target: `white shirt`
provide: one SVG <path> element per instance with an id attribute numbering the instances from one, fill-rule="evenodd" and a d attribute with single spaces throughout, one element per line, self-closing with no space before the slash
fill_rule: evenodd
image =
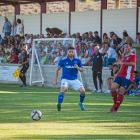
<path id="1" fill-rule="evenodd" d="M 118 56 L 117 52 L 112 48 L 110 46 L 107 51 L 108 57 L 109 58 L 116 58 L 116 56 Z"/>
<path id="2" fill-rule="evenodd" d="M 25 43 L 31 43 L 31 38 L 27 39 L 29 40 L 25 39 Z"/>
<path id="3" fill-rule="evenodd" d="M 101 54 L 104 48 L 102 46 L 100 50 L 99 48 L 99 51 Z"/>
<path id="4" fill-rule="evenodd" d="M 60 60 L 60 57 L 58 56 L 54 59 L 55 65 L 58 65 L 58 61 Z"/>
<path id="5" fill-rule="evenodd" d="M 23 24 L 22 26 L 22 24 L 18 24 L 17 27 L 17 28 L 16 34 L 20 34 L 18 33 L 22 31 Z"/>
<path id="6" fill-rule="evenodd" d="M 14 37 L 16 35 L 17 31 L 17 24 L 14 28 Z"/>
<path id="7" fill-rule="evenodd" d="M 45 49 L 42 50 L 45 51 L 47 53 L 48 52 L 48 48 L 46 46 Z"/>

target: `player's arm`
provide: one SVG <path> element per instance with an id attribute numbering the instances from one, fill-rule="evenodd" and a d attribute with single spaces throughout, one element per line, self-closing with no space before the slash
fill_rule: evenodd
<path id="1" fill-rule="evenodd" d="M 75 62 L 75 67 L 81 72 L 85 71 L 84 70 L 84 67 L 83 69 L 80 59 L 79 62 L 76 64 Z M 77 64 L 78 64 L 78 65 L 77 66 Z"/>
<path id="2" fill-rule="evenodd" d="M 83 72 L 84 70 L 84 68 L 80 68 L 76 63 L 75 66 L 80 72 Z"/>
<path id="3" fill-rule="evenodd" d="M 116 74 L 112 77 L 115 79 L 120 73 L 122 66 L 121 67 L 117 73 L 118 74 Z M 115 64 L 116 64 L 116 63 L 115 62 Z"/>
<path id="4" fill-rule="evenodd" d="M 134 66 L 136 64 L 133 62 L 117 62 L 115 64 L 119 65 L 117 64 L 129 66 Z"/>
<path id="5" fill-rule="evenodd" d="M 54 79 L 53 86 L 55 87 L 57 84 L 57 80 L 60 68 L 58 66 L 55 73 L 55 81 Z"/>

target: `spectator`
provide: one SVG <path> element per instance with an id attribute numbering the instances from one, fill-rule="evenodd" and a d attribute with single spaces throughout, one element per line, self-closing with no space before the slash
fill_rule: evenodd
<path id="1" fill-rule="evenodd" d="M 47 36 L 47 38 L 50 38 L 50 33 L 48 33 Z"/>
<path id="2" fill-rule="evenodd" d="M 8 41 L 7 36 L 4 36 L 3 44 L 8 44 Z"/>
<path id="3" fill-rule="evenodd" d="M 31 52 L 32 51 L 32 47 L 30 43 L 28 45 L 27 43 L 27 48 L 28 48 L 27 52 Z"/>
<path id="4" fill-rule="evenodd" d="M 110 44 L 112 42 L 112 38 L 115 33 L 113 32 L 114 31 L 110 32 Z"/>
<path id="5" fill-rule="evenodd" d="M 100 46 L 99 52 L 103 54 L 104 57 L 105 53 L 105 43 L 107 42 L 104 42 L 103 41 L 102 46 L 99 44 L 96 45 Z"/>
<path id="6" fill-rule="evenodd" d="M 87 41 L 91 43 L 92 43 L 95 38 L 94 37 L 91 31 L 89 31 L 89 36 Z"/>
<path id="7" fill-rule="evenodd" d="M 111 74 L 112 75 L 108 76 L 107 81 L 108 90 L 105 92 L 103 93 L 110 93 L 111 91 L 111 86 L 113 82 L 113 78 L 114 80 L 113 75 L 114 75 L 113 72 L 113 65 L 114 64 L 110 63 L 108 65 L 109 70 L 111 70 Z"/>
<path id="8" fill-rule="evenodd" d="M 10 46 L 12 45 L 8 45 L 9 51 L 11 55 L 11 53 L 12 47 Z"/>
<path id="9" fill-rule="evenodd" d="M 106 57 L 105 64 L 106 68 L 110 62 L 111 63 L 115 62 L 116 58 L 118 54 L 117 53 L 113 48 L 111 48 L 109 43 L 106 43 L 105 46 L 106 52 L 105 59 Z"/>
<path id="10" fill-rule="evenodd" d="M 18 26 L 16 21 L 14 21 L 14 36 L 18 35 L 17 34 L 17 28 Z"/>
<path id="11" fill-rule="evenodd" d="M 20 52 L 17 48 L 17 46 L 16 48 L 13 44 L 11 47 L 15 52 L 17 56 Z M 12 52 L 11 51 L 11 53 L 12 53 Z"/>
<path id="12" fill-rule="evenodd" d="M 67 41 L 65 40 L 63 40 L 62 43 L 64 47 L 66 47 Z M 68 38 L 65 32 L 62 32 L 63 39 L 64 38 Z"/>
<path id="13" fill-rule="evenodd" d="M 137 33 L 136 36 L 135 42 L 136 44 L 140 44 L 140 33 Z"/>
<path id="14" fill-rule="evenodd" d="M 0 45 L 0 51 L 3 51 L 4 47 L 4 44 L 2 42 Z"/>
<path id="15" fill-rule="evenodd" d="M 51 53 L 56 52 L 57 52 L 57 45 L 55 44 L 53 44 L 53 50 L 52 48 Z"/>
<path id="16" fill-rule="evenodd" d="M 103 42 L 110 43 L 110 39 L 105 32 L 103 35 Z"/>
<path id="17" fill-rule="evenodd" d="M 46 32 L 48 33 L 59 34 L 63 33 L 61 32 L 63 31 L 58 28 L 46 28 Z"/>
<path id="18" fill-rule="evenodd" d="M 50 33 L 50 38 L 54 38 L 54 34 L 52 33 Z"/>
<path id="19" fill-rule="evenodd" d="M 19 45 L 21 41 L 20 38 L 20 36 L 18 34 L 16 37 L 16 45 Z"/>
<path id="20" fill-rule="evenodd" d="M 17 30 L 16 34 L 22 37 L 23 35 L 24 37 L 24 28 L 22 24 L 21 25 L 21 20 L 19 19 L 17 19 Z"/>
<path id="21" fill-rule="evenodd" d="M 124 94 L 128 94 L 131 95 L 132 93 L 133 88 L 135 91 L 137 89 L 139 85 L 139 80 L 138 73 L 139 72 L 135 71 L 133 73 L 133 80 L 132 84 L 130 84 L 129 88 L 126 90 Z"/>
<path id="22" fill-rule="evenodd" d="M 60 58 L 59 54 L 58 56 L 56 52 L 53 53 L 54 57 L 53 55 L 54 59 L 54 60 L 52 64 L 53 65 L 57 65 L 60 59 Z"/>
<path id="23" fill-rule="evenodd" d="M 3 43 L 3 39 L 0 34 L 0 43 Z"/>
<path id="24" fill-rule="evenodd" d="M 42 51 L 39 51 L 38 54 L 38 58 L 40 64 L 42 57 Z M 37 58 L 35 58 L 35 64 L 38 64 Z"/>
<path id="25" fill-rule="evenodd" d="M 7 51 L 6 54 L 4 63 L 11 63 L 7 61 L 11 56 L 9 51 Z"/>
<path id="26" fill-rule="evenodd" d="M 13 63 L 14 64 L 18 64 L 18 56 L 15 51 L 16 50 L 12 50 L 11 52 L 11 56 L 8 60 L 7 58 L 7 62 Z"/>
<path id="27" fill-rule="evenodd" d="M 117 42 L 115 39 L 115 34 L 113 34 L 112 37 L 111 41 L 110 46 L 116 50 Z"/>
<path id="28" fill-rule="evenodd" d="M 117 44 L 117 45 L 121 43 L 122 39 L 117 36 L 117 34 L 115 34 L 113 35 L 115 40 L 116 40 Z"/>
<path id="29" fill-rule="evenodd" d="M 91 43 L 90 46 L 92 50 L 91 51 L 91 55 L 93 55 L 95 53 L 94 48 L 96 45 L 93 43 Z M 98 46 L 98 45 L 97 44 L 97 46 Z"/>
<path id="30" fill-rule="evenodd" d="M 130 44 L 134 43 L 134 41 L 130 36 L 129 37 L 127 33 L 123 33 L 124 40 L 125 38 L 124 44 L 127 42 L 132 43 Z"/>
<path id="31" fill-rule="evenodd" d="M 82 44 L 83 43 L 79 42 L 79 54 L 78 52 L 79 59 L 82 58 L 83 58 L 84 54 L 84 49 L 82 48 Z"/>
<path id="32" fill-rule="evenodd" d="M 94 37 L 96 38 L 93 39 L 93 43 L 97 43 L 101 44 L 101 39 L 98 35 L 98 31 L 95 31 L 94 33 Z"/>
<path id="33" fill-rule="evenodd" d="M 48 47 L 47 49 L 46 45 L 43 44 L 42 47 L 43 51 L 47 53 L 48 51 Z"/>
<path id="34" fill-rule="evenodd" d="M 6 44 L 5 43 L 5 48 L 3 49 L 5 53 L 8 51 L 9 51 L 8 45 Z"/>
<path id="35" fill-rule="evenodd" d="M 1 52 L 2 58 L 1 63 L 4 63 L 6 55 L 5 56 L 5 51 L 3 51 Z"/>
<path id="36" fill-rule="evenodd" d="M 42 64 L 40 65 L 44 65 L 49 63 L 49 60 L 47 56 L 45 51 L 43 51 L 42 54 L 42 58 L 40 63 Z"/>
<path id="37" fill-rule="evenodd" d="M 5 17 L 5 22 L 3 28 L 4 35 L 9 36 L 11 33 L 11 29 L 12 25 L 11 24 L 9 20 L 8 22 L 8 17 Z"/>
<path id="38" fill-rule="evenodd" d="M 82 34 L 82 38 L 81 42 L 84 43 L 86 42 L 86 39 L 84 34 Z"/>
<path id="39" fill-rule="evenodd" d="M 25 43 L 29 43 L 27 44 L 31 43 L 31 40 L 30 35 L 27 35 L 25 41 Z"/>
<path id="40" fill-rule="evenodd" d="M 91 55 L 92 48 L 90 47 L 90 43 L 88 42 L 86 43 L 88 50 L 88 55 Z"/>
<path id="41" fill-rule="evenodd" d="M 13 36 L 10 36 L 10 45 L 15 45 L 15 41 Z"/>
<path id="42" fill-rule="evenodd" d="M 88 32 L 86 32 L 85 34 L 84 32 L 85 39 L 85 43 L 88 42 Z"/>

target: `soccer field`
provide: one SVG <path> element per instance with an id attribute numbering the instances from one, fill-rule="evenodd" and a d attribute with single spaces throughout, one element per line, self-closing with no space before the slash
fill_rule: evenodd
<path id="1" fill-rule="evenodd" d="M 124 100 L 117 113 L 107 113 L 111 107 L 113 103 L 113 101 L 110 94 L 98 93 L 92 93 L 88 91 L 86 93 L 86 97 L 84 103 L 86 110 L 85 112 L 81 111 L 78 105 L 79 99 L 79 93 L 75 91 L 71 90 L 67 91 L 62 105 L 62 109 L 59 113 L 56 106 L 57 104 L 57 98 L 59 93 L 59 89 L 48 88 L 44 87 L 33 87 L 21 88 L 17 85 L 0 84 L 0 140 L 44 140 L 53 139 L 57 140 L 61 139 L 77 139 L 81 140 L 96 139 L 105 140 L 118 139 L 122 140 L 124 139 L 131 140 L 133 139 L 140 140 L 140 97 L 135 97 L 125 96 Z M 39 109 L 42 113 L 42 119 L 39 121 L 33 121 L 30 116 L 31 112 L 35 109 Z"/>

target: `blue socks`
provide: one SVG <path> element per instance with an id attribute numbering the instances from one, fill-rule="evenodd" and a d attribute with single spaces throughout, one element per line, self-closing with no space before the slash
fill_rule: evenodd
<path id="1" fill-rule="evenodd" d="M 62 104 L 64 96 L 64 93 L 60 92 L 60 93 L 58 97 L 58 103 Z"/>
<path id="2" fill-rule="evenodd" d="M 85 97 L 85 93 L 84 95 L 80 94 L 80 102 L 83 103 Z"/>

